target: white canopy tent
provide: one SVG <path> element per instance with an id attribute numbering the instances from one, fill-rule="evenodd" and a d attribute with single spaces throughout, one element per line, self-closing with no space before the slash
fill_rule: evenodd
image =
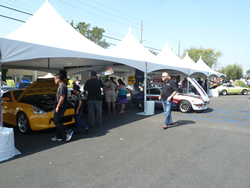
<path id="1" fill-rule="evenodd" d="M 189 69 L 190 69 L 176 54 L 172 51 L 168 45 L 168 42 L 167 42 L 164 48 L 157 54 L 156 58 L 158 63 L 165 65 L 172 66 L 174 66 L 171 68 L 170 66 L 167 72 L 171 75 L 172 74 L 177 74 L 181 75 L 186 76 L 189 74 Z"/>
<path id="2" fill-rule="evenodd" d="M 120 63 L 136 68 L 142 71 L 146 71 L 145 63 L 137 60 L 125 59 L 117 57 L 112 57 L 107 50 L 104 49 L 92 42 L 79 33 L 62 18 L 54 9 L 47 0 L 40 9 L 25 23 L 21 27 L 5 38 L 0 37 L 0 68 L 4 68 L 25 69 L 46 71 L 54 73 L 58 72 L 61 69 L 65 69 L 74 67 L 77 68 L 81 67 L 84 68 L 92 69 L 96 66 L 104 66 L 115 63 L 115 64 Z M 2 116 L 1 116 L 0 131 L 3 130 Z M 2 115 L 2 104 L 1 102 L 0 113 Z"/>
<path id="3" fill-rule="evenodd" d="M 120 63 L 134 67 L 145 72 L 144 62 L 134 61 L 128 59 L 124 59 L 112 57 L 108 51 L 97 45 L 82 35 L 78 32 L 58 14 L 47 0 L 42 6 L 30 19 L 14 32 L 5 38 L 0 38 L 0 44 L 2 68 L 17 68 L 48 71 L 53 73 L 58 72 L 59 69 L 80 68 L 94 69 L 94 66 L 102 66 L 111 65 L 114 63 Z"/>
<path id="4" fill-rule="evenodd" d="M 182 60 L 182 61 L 185 65 L 186 66 L 190 68 L 189 71 L 189 72 L 188 76 L 191 77 L 191 76 L 194 77 L 206 77 L 208 73 L 208 71 L 207 70 L 199 69 L 199 66 L 198 68 L 196 64 L 189 56 L 187 51 L 185 56 Z"/>
<path id="5" fill-rule="evenodd" d="M 123 58 L 127 58 L 140 61 L 145 62 L 146 71 L 142 71 L 144 72 L 144 83 L 146 83 L 147 73 L 149 73 L 157 70 L 166 69 L 176 69 L 180 68 L 175 66 L 161 63 L 158 62 L 155 55 L 154 55 L 141 44 L 131 33 L 131 29 L 130 28 L 128 33 L 120 43 L 111 50 L 111 52 L 112 56 L 117 57 Z M 144 115 L 148 115 L 147 110 L 148 112 L 148 107 L 146 101 L 146 97 L 144 97 Z M 144 84 L 144 96 L 146 96 L 146 84 Z"/>
<path id="6" fill-rule="evenodd" d="M 44 76 L 43 76 L 37 78 L 41 79 L 54 78 L 54 76 L 50 73 L 49 73 Z"/>
<path id="7" fill-rule="evenodd" d="M 205 70 L 209 73 L 208 74 L 207 77 L 214 76 L 219 77 L 224 76 L 225 78 L 225 75 L 213 70 L 214 69 L 212 69 L 202 60 L 201 55 L 199 59 L 196 63 L 196 64 L 198 68 L 198 69 Z"/>

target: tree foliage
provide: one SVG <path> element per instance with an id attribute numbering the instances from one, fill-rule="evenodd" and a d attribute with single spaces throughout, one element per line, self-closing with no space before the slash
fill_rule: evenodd
<path id="1" fill-rule="evenodd" d="M 106 41 L 105 39 L 101 39 L 103 38 L 103 33 L 106 31 L 102 28 L 98 28 L 97 26 L 92 28 L 93 29 L 89 28 L 92 26 L 88 23 L 88 24 L 84 22 L 80 22 L 76 25 L 74 27 L 74 23 L 73 21 L 69 24 L 74 28 L 80 33 L 98 45 L 104 48 L 108 48 L 110 46 Z"/>
<path id="2" fill-rule="evenodd" d="M 250 69 L 246 71 L 246 75 L 248 79 L 250 76 Z"/>
<path id="3" fill-rule="evenodd" d="M 151 49 L 149 51 L 156 56 L 158 53 L 155 51 Z"/>
<path id="4" fill-rule="evenodd" d="M 194 47 L 190 47 L 190 49 L 186 49 L 183 53 L 182 58 L 184 58 L 186 54 L 186 50 L 187 51 L 190 58 L 195 62 L 197 62 L 201 55 L 202 60 L 210 67 L 214 66 L 215 67 L 217 66 L 218 62 L 218 58 L 221 57 L 222 53 L 219 51 L 215 51 L 215 49 L 210 49 L 212 48 L 205 49 L 201 47 L 199 48 Z"/>
<path id="5" fill-rule="evenodd" d="M 242 78 L 243 74 L 243 70 L 242 66 L 236 63 L 233 65 L 227 65 L 227 67 L 223 67 L 218 71 L 226 75 L 227 78 L 230 79 L 232 78 L 233 80 Z"/>

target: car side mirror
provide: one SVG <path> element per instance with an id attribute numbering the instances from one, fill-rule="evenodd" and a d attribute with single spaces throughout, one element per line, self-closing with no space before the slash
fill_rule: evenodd
<path id="1" fill-rule="evenodd" d="M 6 102 L 10 101 L 10 98 L 8 97 L 4 97 L 3 96 L 2 101 L 6 101 Z"/>

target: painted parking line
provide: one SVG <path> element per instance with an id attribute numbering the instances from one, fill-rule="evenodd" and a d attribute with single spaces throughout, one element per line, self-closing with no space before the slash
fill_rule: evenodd
<path id="1" fill-rule="evenodd" d="M 206 115 L 208 115 L 219 118 L 220 119 L 213 119 L 201 118 L 191 114 L 186 113 L 182 113 L 186 116 L 180 116 L 172 115 L 172 117 L 181 118 L 185 119 L 186 118 L 195 119 L 208 121 L 212 121 L 227 122 L 235 123 L 240 124 L 250 124 L 249 122 L 241 122 L 226 118 L 216 115 L 210 113 L 206 113 Z M 157 115 L 164 116 L 166 115 L 163 113 L 161 113 Z"/>
<path id="2" fill-rule="evenodd" d="M 219 110 L 229 112 L 239 112 L 243 113 L 250 114 L 250 111 L 244 111 L 230 110 L 218 109 Z"/>
<path id="3" fill-rule="evenodd" d="M 218 110 L 214 109 L 214 111 L 220 112 L 225 114 L 232 115 L 238 117 L 247 118 L 245 119 L 250 119 L 250 117 L 243 116 L 241 115 L 237 115 L 232 113 L 226 112 L 223 110 Z M 207 112 L 207 114 L 208 114 L 208 113 Z"/>
<path id="4" fill-rule="evenodd" d="M 216 117 L 223 119 L 225 120 L 223 121 L 229 122 L 238 123 L 238 121 L 236 121 L 226 118 L 216 115 L 209 113 L 205 113 L 208 115 Z"/>

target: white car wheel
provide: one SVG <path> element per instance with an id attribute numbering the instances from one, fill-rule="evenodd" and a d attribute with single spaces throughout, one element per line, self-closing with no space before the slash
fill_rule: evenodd
<path id="1" fill-rule="evenodd" d="M 227 95 L 227 91 L 226 90 L 222 90 L 221 93 L 223 95 Z"/>
<path id="2" fill-rule="evenodd" d="M 242 92 L 242 95 L 246 95 L 248 93 L 247 90 L 244 89 Z"/>
<path id="3" fill-rule="evenodd" d="M 191 104 L 187 101 L 181 101 L 178 106 L 179 111 L 181 111 L 183 113 L 189 113 L 192 109 Z"/>

